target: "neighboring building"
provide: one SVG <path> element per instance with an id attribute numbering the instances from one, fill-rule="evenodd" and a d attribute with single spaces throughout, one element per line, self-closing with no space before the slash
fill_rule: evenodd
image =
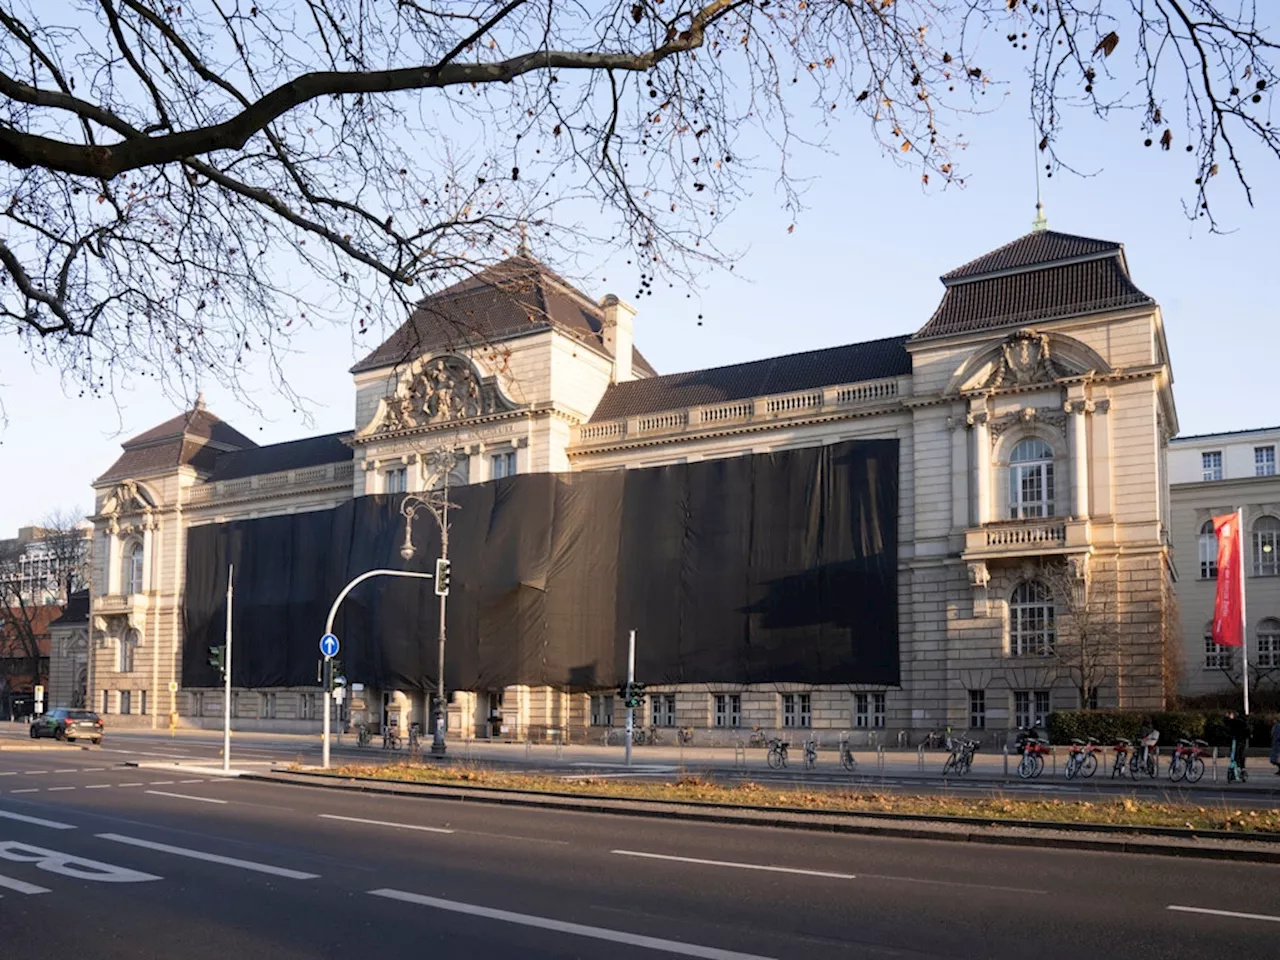
<path id="1" fill-rule="evenodd" d="M 86 707 L 88 697 L 88 657 L 89 591 L 83 590 L 72 594 L 69 603 L 60 616 L 49 624 L 50 667 L 47 680 L 48 688 L 46 702 L 49 707 Z"/>
<path id="2" fill-rule="evenodd" d="M 1047 711 L 1078 706 L 1077 684 L 1058 636 L 1059 602 L 1040 578 L 1045 563 L 1069 571 L 1075 592 L 1088 597 L 1094 581 L 1115 586 L 1122 633 L 1094 695 L 1101 706 L 1159 709 L 1170 690 L 1165 648 L 1173 599 L 1163 466 L 1168 438 L 1178 430 L 1161 309 L 1131 281 L 1122 245 L 1038 229 L 945 275 L 941 305 L 914 334 L 688 373 L 658 376 L 634 347 L 634 309 L 611 294 L 597 302 L 524 254 L 428 299 L 390 339 L 354 367 L 355 423 L 352 433 L 259 447 L 197 403 L 196 408 L 125 443 L 121 458 L 96 481 L 90 689 L 93 707 L 155 725 L 173 704 L 188 723 L 219 723 L 223 696 L 213 691 L 166 692 L 181 660 L 186 531 L 195 525 L 328 508 L 362 494 L 422 491 L 430 481 L 420 451 L 427 445 L 459 455 L 452 483 L 477 483 L 528 472 L 630 469 L 874 438 L 899 441 L 898 585 L 901 686 L 804 683 L 709 689 L 707 684 L 655 687 L 640 722 L 694 727 L 700 739 L 730 738 L 751 725 L 858 731 L 857 736 L 944 727 L 1002 729 L 1042 722 Z M 464 737 L 547 730 L 599 736 L 622 717 L 610 694 L 520 687 L 453 692 L 449 734 Z M 234 711 L 240 725 L 315 730 L 319 705 L 315 686 L 237 691 Z M 355 702 L 356 718 L 424 720 L 425 698 L 370 688 Z"/>
<path id="3" fill-rule="evenodd" d="M 1280 687 L 1280 478 L 1277 474 L 1277 449 L 1280 445 L 1280 427 L 1175 438 L 1170 445 L 1169 476 L 1174 542 L 1180 579 L 1179 599 L 1184 638 L 1180 690 L 1188 695 L 1228 692 L 1241 688 L 1240 650 L 1215 645 L 1211 633 L 1217 574 L 1217 543 L 1211 517 L 1244 509 L 1247 633 L 1252 687 L 1273 692 Z"/>

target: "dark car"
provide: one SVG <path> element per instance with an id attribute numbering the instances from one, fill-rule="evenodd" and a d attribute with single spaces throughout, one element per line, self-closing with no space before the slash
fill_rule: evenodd
<path id="1" fill-rule="evenodd" d="M 46 736 L 51 736 L 59 740 L 75 741 L 80 739 L 101 743 L 104 733 L 103 722 L 96 713 L 86 710 L 57 708 L 40 717 L 33 719 L 30 725 L 30 735 L 33 739 Z"/>

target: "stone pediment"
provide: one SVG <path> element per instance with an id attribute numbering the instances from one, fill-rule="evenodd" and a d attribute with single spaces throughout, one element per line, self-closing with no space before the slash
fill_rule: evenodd
<path id="1" fill-rule="evenodd" d="M 125 480 L 116 485 L 104 500 L 101 512 L 104 515 L 114 516 L 149 511 L 156 506 L 156 499 L 146 486 L 133 480 Z"/>
<path id="2" fill-rule="evenodd" d="M 1110 367 L 1092 348 L 1072 338 L 1031 330 L 1021 330 L 981 349 L 967 359 L 956 372 L 948 386 L 946 393 L 951 395 L 979 391 L 997 391 L 1036 385 L 1050 385 L 1061 379 L 1096 373 L 1110 372 Z"/>
<path id="3" fill-rule="evenodd" d="M 441 356 L 426 360 L 402 379 L 395 392 L 380 401 L 378 410 L 369 427 L 359 433 L 360 437 L 399 432 L 489 416 L 516 408 L 503 394 L 494 377 L 482 377 L 470 361 L 459 356 Z"/>

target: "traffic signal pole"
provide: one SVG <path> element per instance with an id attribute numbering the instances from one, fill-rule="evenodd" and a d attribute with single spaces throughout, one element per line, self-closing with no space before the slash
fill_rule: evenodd
<path id="1" fill-rule="evenodd" d="M 229 564 L 228 577 L 225 634 L 224 687 L 224 724 L 223 771 L 228 773 L 230 769 L 231 729 L 232 675 L 232 612 L 233 590 L 232 582 L 234 566 Z"/>
<path id="2" fill-rule="evenodd" d="M 631 630 L 629 636 L 626 713 L 625 748 L 625 765 L 630 766 L 631 764 L 634 710 L 632 704 L 631 691 L 635 677 L 635 630 Z"/>

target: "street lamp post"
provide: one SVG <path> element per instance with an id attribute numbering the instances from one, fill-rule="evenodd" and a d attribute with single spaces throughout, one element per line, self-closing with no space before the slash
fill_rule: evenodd
<path id="1" fill-rule="evenodd" d="M 431 748 L 432 755 L 442 757 L 447 753 L 444 732 L 446 713 L 446 694 L 444 670 L 446 635 L 446 604 L 448 592 L 448 556 L 449 534 L 448 509 L 453 506 L 448 499 L 450 473 L 457 461 L 452 451 L 433 456 L 437 467 L 436 476 L 444 475 L 442 486 L 423 497 L 412 494 L 406 495 L 399 510 L 405 518 L 405 537 L 400 553 L 406 562 L 414 557 L 416 550 L 412 542 L 412 522 L 419 511 L 425 509 L 436 521 L 441 533 L 441 554 L 437 564 L 436 592 L 439 597 L 438 654 L 437 666 L 438 670 L 434 732 Z"/>

